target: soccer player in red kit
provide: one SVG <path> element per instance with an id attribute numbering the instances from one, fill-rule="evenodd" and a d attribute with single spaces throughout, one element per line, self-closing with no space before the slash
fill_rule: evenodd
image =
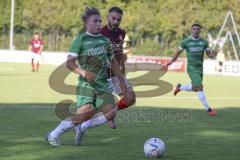
<path id="1" fill-rule="evenodd" d="M 125 74 L 125 67 L 123 49 L 123 44 L 125 36 L 125 31 L 119 27 L 122 19 L 123 13 L 122 9 L 118 7 L 113 7 L 109 9 L 109 12 L 107 18 L 107 25 L 101 28 L 100 33 L 109 39 L 112 45 L 113 51 L 114 51 L 114 55 L 118 63 L 123 74 L 124 76 Z M 126 108 L 134 104 L 135 102 L 136 97 L 132 87 L 131 86 L 129 82 L 128 82 L 125 77 L 125 82 L 128 87 L 128 89 L 125 94 L 121 89 L 119 80 L 117 78 L 114 74 L 109 66 L 108 71 L 108 78 L 110 91 L 122 97 L 117 103 L 117 106 L 119 110 Z M 109 126 L 112 128 L 116 127 L 113 120 L 109 122 Z"/>
<path id="2" fill-rule="evenodd" d="M 40 64 L 42 57 L 41 58 L 41 53 L 43 49 L 43 41 L 44 40 L 40 39 L 40 35 L 39 33 L 35 33 L 34 36 L 34 38 L 30 41 L 29 46 L 29 50 L 32 51 L 32 57 L 31 61 L 32 67 L 32 72 L 36 72 L 34 71 L 38 72 Z"/>

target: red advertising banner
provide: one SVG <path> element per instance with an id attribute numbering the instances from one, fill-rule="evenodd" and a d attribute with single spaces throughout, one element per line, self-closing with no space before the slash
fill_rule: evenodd
<path id="1" fill-rule="evenodd" d="M 160 57 L 142 56 L 132 56 L 127 59 L 127 68 L 138 70 L 157 70 L 161 68 L 163 66 L 161 65 L 166 65 L 171 59 L 172 58 Z M 170 71 L 185 72 L 186 64 L 186 60 L 184 59 L 178 59 L 178 60 L 174 62 L 171 66 L 169 66 L 168 70 Z"/>

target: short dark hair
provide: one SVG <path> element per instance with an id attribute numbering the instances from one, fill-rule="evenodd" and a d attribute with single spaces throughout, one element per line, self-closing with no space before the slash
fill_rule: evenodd
<path id="1" fill-rule="evenodd" d="M 120 14 L 123 14 L 123 12 L 121 8 L 119 7 L 115 7 L 117 6 L 113 7 L 109 9 L 109 13 L 114 12 L 116 12 Z"/>
<path id="2" fill-rule="evenodd" d="M 34 35 L 40 35 L 40 33 L 39 32 L 35 32 Z"/>
<path id="3" fill-rule="evenodd" d="M 202 28 L 202 27 L 199 23 L 196 23 L 192 24 L 191 28 L 193 28 L 195 26 Z"/>
<path id="4" fill-rule="evenodd" d="M 100 15 L 100 13 L 98 9 L 94 7 L 90 8 L 91 7 L 86 7 L 84 12 L 81 17 L 83 22 L 85 23 L 88 18 L 92 15 Z"/>

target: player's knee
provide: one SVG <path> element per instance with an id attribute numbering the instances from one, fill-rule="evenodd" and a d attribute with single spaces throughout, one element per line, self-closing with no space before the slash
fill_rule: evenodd
<path id="1" fill-rule="evenodd" d="M 192 88 L 192 91 L 196 92 L 201 91 L 203 90 L 203 86 L 201 85 L 197 86 L 193 86 Z"/>
<path id="2" fill-rule="evenodd" d="M 197 91 L 202 91 L 203 90 L 203 86 L 201 84 L 199 87 L 198 85 Z"/>
<path id="3" fill-rule="evenodd" d="M 110 120 L 114 118 L 115 116 L 116 118 L 116 111 L 114 110 L 115 111 L 111 111 L 111 114 L 110 112 L 108 120 Z"/>
<path id="4" fill-rule="evenodd" d="M 109 120 L 113 119 L 116 115 L 116 109 L 112 109 L 112 110 L 105 114 L 106 119 Z"/>
<path id="5" fill-rule="evenodd" d="M 132 106 L 136 101 L 136 96 L 134 92 L 131 92 L 131 94 L 127 96 L 126 96 L 125 100 L 127 105 L 130 106 Z"/>
<path id="6" fill-rule="evenodd" d="M 126 102 L 128 106 L 132 106 L 136 101 L 136 97 L 134 96 L 135 97 L 130 97 L 126 99 Z"/>
<path id="7" fill-rule="evenodd" d="M 192 89 L 192 91 L 197 92 L 197 87 L 193 86 Z"/>

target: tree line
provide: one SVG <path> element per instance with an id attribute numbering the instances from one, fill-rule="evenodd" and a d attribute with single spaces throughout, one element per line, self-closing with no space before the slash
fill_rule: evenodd
<path id="1" fill-rule="evenodd" d="M 103 25 L 106 24 L 106 18 L 108 9 L 113 6 L 118 6 L 123 9 L 124 14 L 121 26 L 126 31 L 130 38 L 134 54 L 161 55 L 167 55 L 173 52 L 183 38 L 190 34 L 190 30 L 191 24 L 196 22 L 203 25 L 202 36 L 206 38 L 208 33 L 216 37 L 220 29 L 224 19 L 228 11 L 232 11 L 237 24 L 240 24 L 240 12 L 239 8 L 240 4 L 240 0 L 15 0 L 14 33 L 14 44 L 16 49 L 27 49 L 28 43 L 34 32 L 40 32 L 45 42 L 45 50 L 54 51 L 67 51 L 73 39 L 83 27 L 83 24 L 80 17 L 86 6 L 96 6 L 101 12 L 103 21 Z M 0 0 L 0 48 L 7 49 L 9 41 L 10 15 L 11 0 Z"/>

